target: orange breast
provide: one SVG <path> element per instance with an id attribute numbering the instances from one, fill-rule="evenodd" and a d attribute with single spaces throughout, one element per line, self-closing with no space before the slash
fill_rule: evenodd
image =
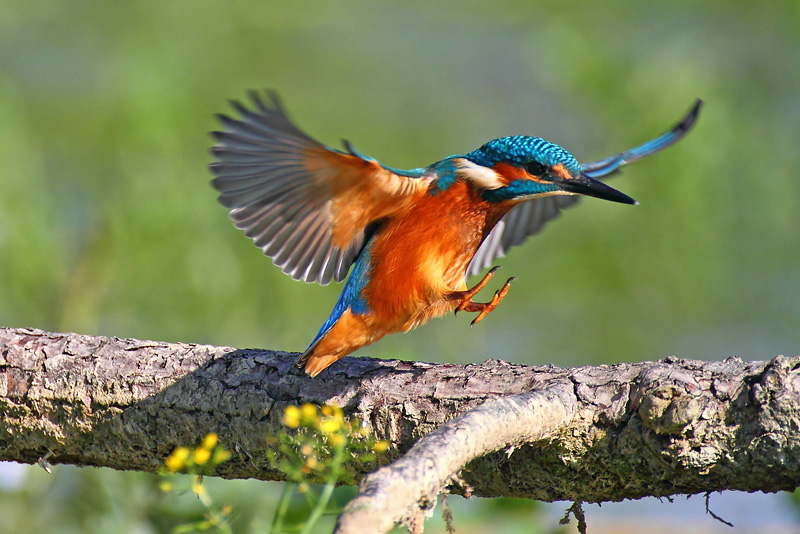
<path id="1" fill-rule="evenodd" d="M 473 188 L 462 182 L 458 182 L 437 195 L 422 195 L 408 210 L 392 219 L 375 238 L 372 250 L 372 268 L 369 281 L 364 291 L 368 306 L 373 312 L 374 325 L 388 333 L 408 330 L 430 319 L 453 309 L 456 303 L 446 297 L 450 292 L 466 290 L 464 277 L 467 266 L 486 235 L 511 206 L 490 205 L 484 201 Z"/>

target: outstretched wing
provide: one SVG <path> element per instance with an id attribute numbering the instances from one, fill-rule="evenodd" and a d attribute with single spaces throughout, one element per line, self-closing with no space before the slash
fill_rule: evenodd
<path id="1" fill-rule="evenodd" d="M 528 237 L 538 232 L 546 222 L 558 216 L 561 210 L 576 203 L 580 197 L 576 196 L 546 196 L 520 203 L 509 211 L 488 235 L 472 259 L 467 269 L 467 276 L 475 275 L 493 262 L 495 258 L 503 257 L 510 248 L 520 244 Z M 692 127 L 696 121 L 703 101 L 698 99 L 691 109 L 676 126 L 654 139 L 619 154 L 586 164 L 581 165 L 582 172 L 588 176 L 595 179 L 616 174 L 622 166 L 663 150 L 681 139 Z"/>
<path id="2" fill-rule="evenodd" d="M 692 127 L 696 121 L 703 101 L 699 98 L 690 110 L 677 125 L 660 136 L 638 146 L 616 155 L 586 164 L 581 166 L 583 173 L 592 178 L 597 178 L 616 174 L 622 166 L 658 152 L 670 146 L 682 138 Z"/>
<path id="3" fill-rule="evenodd" d="M 422 171 L 394 171 L 381 166 L 377 161 L 363 157 L 345 143 L 348 153 L 326 147 L 300 131 L 287 117 L 273 93 L 267 93 L 269 105 L 255 92 L 251 92 L 250 97 L 255 107 L 254 111 L 235 101 L 230 102 L 240 115 L 239 119 L 218 115 L 225 131 L 212 133 L 218 143 L 210 150 L 216 161 L 209 167 L 216 177 L 211 183 L 219 192 L 219 202 L 227 208 L 234 223 L 286 273 L 298 280 L 328 284 L 331 280 L 342 281 L 362 246 L 370 225 L 395 213 L 416 194 L 423 192 L 429 184 L 420 178 Z"/>

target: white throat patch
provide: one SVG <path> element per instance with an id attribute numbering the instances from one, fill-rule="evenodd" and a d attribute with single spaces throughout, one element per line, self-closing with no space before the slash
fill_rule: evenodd
<path id="1" fill-rule="evenodd" d="M 491 169 L 474 163 L 464 158 L 454 159 L 454 163 L 458 174 L 480 188 L 489 190 L 498 189 L 507 185 L 495 171 Z"/>

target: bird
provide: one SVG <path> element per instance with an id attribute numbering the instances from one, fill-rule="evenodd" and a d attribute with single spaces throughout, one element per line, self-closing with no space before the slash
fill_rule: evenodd
<path id="1" fill-rule="evenodd" d="M 514 278 L 509 278 L 486 303 L 473 300 L 496 274 L 495 266 L 470 288 L 466 278 L 476 275 L 523 241 L 583 195 L 634 206 L 637 201 L 597 179 L 617 173 L 625 165 L 665 149 L 683 137 L 694 126 L 703 101 L 699 99 L 673 128 L 645 143 L 615 155 L 582 165 L 561 146 L 537 137 L 519 135 L 495 139 L 466 154 L 449 156 L 428 166 L 405 170 L 387 166 L 361 153 L 344 139 L 342 151 L 325 145 L 308 136 L 289 119 L 275 91 L 248 91 L 250 102 L 229 101 L 239 117 L 217 114 L 223 129 L 212 133 L 216 143 L 209 151 L 215 160 L 209 167 L 215 178 L 211 182 L 234 224 L 284 272 L 296 280 L 325 284 L 346 281 L 331 313 L 295 365 L 313 378 L 339 359 L 390 334 L 408 331 L 448 312 L 477 313 L 470 326 L 478 324 L 503 301 Z"/>

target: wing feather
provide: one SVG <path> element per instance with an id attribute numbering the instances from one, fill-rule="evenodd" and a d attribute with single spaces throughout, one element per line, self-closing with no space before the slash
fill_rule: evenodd
<path id="1" fill-rule="evenodd" d="M 504 257 L 509 249 L 522 243 L 526 239 L 539 231 L 547 221 L 558 216 L 561 210 L 577 202 L 578 196 L 547 196 L 526 201 L 519 204 L 510 210 L 492 230 L 481 245 L 467 268 L 467 276 L 472 276 L 477 274 L 483 269 L 490 266 L 496 258 Z"/>
<path id="2" fill-rule="evenodd" d="M 305 134 L 290 121 L 273 93 L 267 93 L 267 103 L 257 92 L 250 92 L 251 107 L 236 101 L 231 102 L 239 118 L 218 115 L 224 131 L 212 132 L 217 144 L 210 150 L 216 161 L 209 166 L 215 177 L 211 184 L 219 193 L 219 202 L 227 208 L 233 223 L 285 272 L 296 279 L 323 284 L 343 280 L 364 242 L 366 228 L 375 221 L 390 217 L 408 200 L 427 189 L 428 183 L 420 178 L 422 172 L 402 171 L 402 176 L 349 148 L 349 153 L 328 148 Z"/>
<path id="3" fill-rule="evenodd" d="M 479 248 L 467 268 L 467 277 L 477 274 L 483 269 L 490 266 L 496 258 L 503 257 L 511 247 L 519 245 L 529 237 L 541 230 L 545 223 L 558 216 L 561 210 L 575 204 L 581 198 L 577 196 L 548 196 L 525 201 L 512 208 L 491 231 Z M 580 170 L 592 179 L 617 174 L 622 166 L 660 151 L 680 140 L 692 127 L 696 121 L 703 101 L 698 99 L 688 113 L 671 129 L 657 137 L 622 153 L 582 165 Z"/>
<path id="4" fill-rule="evenodd" d="M 581 168 L 583 173 L 592 178 L 607 176 L 617 173 L 622 166 L 658 152 L 672 145 L 686 135 L 696 121 L 703 103 L 702 99 L 698 99 L 688 113 L 671 129 L 657 137 L 633 148 L 616 155 L 582 165 Z"/>

